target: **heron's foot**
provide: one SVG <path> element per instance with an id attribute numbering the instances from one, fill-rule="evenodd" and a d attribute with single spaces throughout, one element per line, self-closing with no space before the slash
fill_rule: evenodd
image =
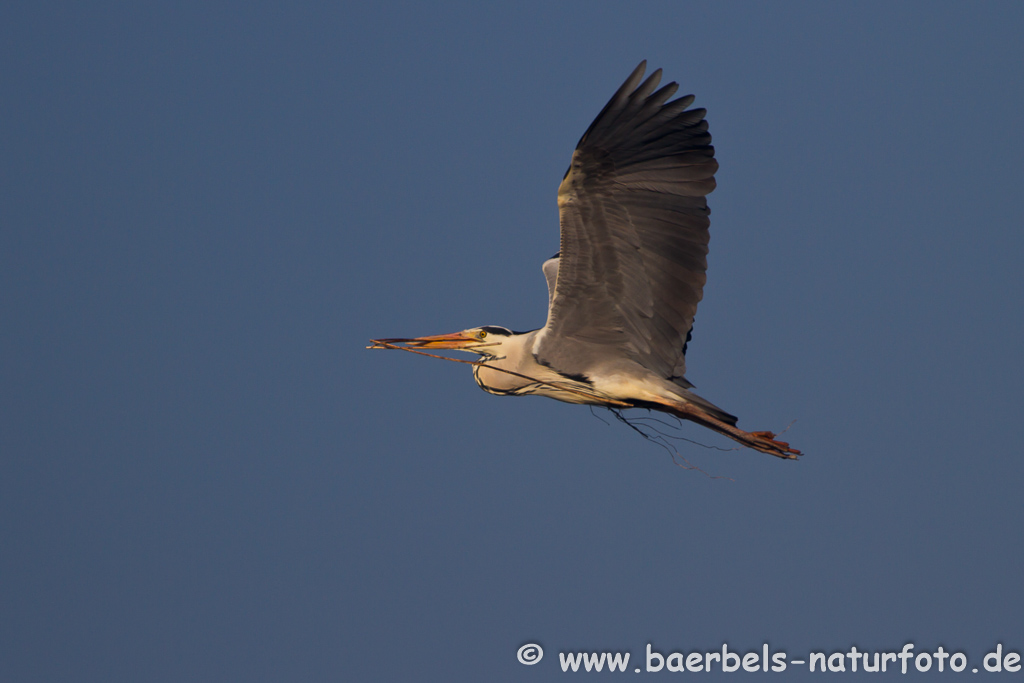
<path id="1" fill-rule="evenodd" d="M 768 431 L 756 431 L 747 433 L 756 440 L 756 449 L 782 458 L 791 459 L 796 459 L 797 456 L 801 455 L 801 451 L 791 448 L 788 442 L 775 440 L 775 433 Z"/>

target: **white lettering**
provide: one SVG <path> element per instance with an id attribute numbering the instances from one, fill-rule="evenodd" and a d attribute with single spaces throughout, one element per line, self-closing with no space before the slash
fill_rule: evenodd
<path id="1" fill-rule="evenodd" d="M 857 662 L 859 657 L 859 653 L 856 646 L 852 646 L 851 649 L 847 655 L 851 661 L 851 668 L 853 672 L 857 672 Z"/>
<path id="2" fill-rule="evenodd" d="M 649 672 L 656 672 L 661 670 L 666 662 L 664 658 L 659 652 L 654 652 L 650 643 L 648 643 L 646 649 L 646 670 Z M 657 664 L 653 666 L 652 661 L 656 658 L 657 660 Z"/>
<path id="3" fill-rule="evenodd" d="M 1001 644 L 998 644 L 995 652 L 992 652 L 985 655 L 983 662 L 985 670 L 991 672 L 998 672 L 1002 670 L 1002 648 Z M 990 658 L 995 659 L 995 664 L 990 666 L 989 662 Z"/>
<path id="4" fill-rule="evenodd" d="M 583 653 L 583 661 L 586 671 L 595 670 L 599 672 L 602 671 L 605 662 L 606 654 L 602 652 L 598 656 L 598 653 Z"/>
<path id="5" fill-rule="evenodd" d="M 723 644 L 722 651 L 722 672 L 734 672 L 738 670 L 740 666 L 740 658 L 738 654 L 729 651 L 727 644 Z M 730 663 L 730 660 L 735 661 L 735 665 Z"/>
<path id="6" fill-rule="evenodd" d="M 912 651 L 914 647 L 914 643 L 907 643 L 898 655 L 901 661 L 902 674 L 907 674 L 907 660 L 913 657 Z"/>
<path id="7" fill-rule="evenodd" d="M 582 657 L 582 655 L 578 653 L 561 653 L 560 651 L 559 655 L 562 671 L 565 672 L 570 668 L 574 672 L 578 671 Z"/>
<path id="8" fill-rule="evenodd" d="M 608 654 L 608 669 L 611 673 L 617 670 L 625 672 L 627 667 L 630 655 L 629 651 L 624 653 L 612 653 Z"/>

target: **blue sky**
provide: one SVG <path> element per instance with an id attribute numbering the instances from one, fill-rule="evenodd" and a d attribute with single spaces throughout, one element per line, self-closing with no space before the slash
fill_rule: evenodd
<path id="1" fill-rule="evenodd" d="M 1021 653 L 1022 408 L 1024 111 L 1024 11 L 1018 3 L 688 3 L 348 4 L 43 2 L 0 9 L 0 532 L 0 679 L 50 681 L 545 680 L 562 676 L 556 653 L 579 651 L 685 651 L 730 650 L 869 651 L 960 649 L 975 667 L 996 644 Z M 558 249 L 555 191 L 579 135 L 641 58 L 706 107 L 718 161 L 707 284 L 688 353 L 688 379 L 748 429 L 781 429 L 807 456 L 795 464 L 750 451 L 715 451 L 681 441 L 680 454 L 722 480 L 679 469 L 662 449 L 589 409 L 536 398 L 504 399 L 481 393 L 464 366 L 363 348 L 370 337 L 436 334 L 489 323 L 527 330 L 544 324 L 546 291 L 539 264 Z M 514 656 L 524 642 L 541 643 L 546 658 L 526 668 Z M 684 437 L 728 449 L 733 443 L 688 424 Z"/>

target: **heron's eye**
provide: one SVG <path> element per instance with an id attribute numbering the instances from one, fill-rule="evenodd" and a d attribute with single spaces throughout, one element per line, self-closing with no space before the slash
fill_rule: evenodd
<path id="1" fill-rule="evenodd" d="M 482 340 L 486 338 L 487 334 L 487 332 L 483 330 L 479 330 L 477 334 L 478 338 Z"/>

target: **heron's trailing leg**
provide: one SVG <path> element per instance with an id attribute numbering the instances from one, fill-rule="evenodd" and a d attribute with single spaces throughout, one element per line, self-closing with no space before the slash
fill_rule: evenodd
<path id="1" fill-rule="evenodd" d="M 752 449 L 786 459 L 797 459 L 801 452 L 790 447 L 787 442 L 775 440 L 775 434 L 769 431 L 762 431 L 748 432 L 722 421 L 705 412 L 693 404 L 682 402 L 665 402 L 664 405 L 670 408 L 669 412 L 685 419 L 695 422 L 720 433 Z"/>

